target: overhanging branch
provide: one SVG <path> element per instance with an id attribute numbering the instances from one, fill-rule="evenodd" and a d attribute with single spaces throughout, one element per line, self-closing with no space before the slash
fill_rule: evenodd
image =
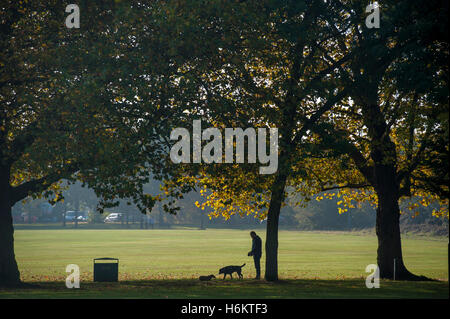
<path id="1" fill-rule="evenodd" d="M 19 201 L 24 199 L 30 195 L 34 193 L 40 193 L 46 190 L 51 185 L 64 178 L 66 178 L 80 170 L 78 165 L 74 163 L 69 165 L 68 165 L 58 173 L 53 173 L 46 176 L 23 183 L 15 187 L 11 187 L 11 200 L 10 204 L 13 205 Z"/>
<path id="2" fill-rule="evenodd" d="M 349 188 L 358 189 L 371 187 L 371 185 L 366 183 L 360 184 L 350 184 L 352 183 L 341 186 L 325 187 L 321 188 L 321 191 L 326 191 L 338 189 Z"/>

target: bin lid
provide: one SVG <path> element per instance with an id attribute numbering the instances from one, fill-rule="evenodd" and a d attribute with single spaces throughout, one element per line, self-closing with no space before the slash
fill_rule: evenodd
<path id="1" fill-rule="evenodd" d="M 103 258 L 94 258 L 94 262 L 97 260 L 114 260 L 119 261 L 119 259 L 117 258 L 105 257 L 101 257 Z"/>

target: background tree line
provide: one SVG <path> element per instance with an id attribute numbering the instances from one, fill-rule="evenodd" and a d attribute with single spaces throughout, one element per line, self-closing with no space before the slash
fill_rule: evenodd
<path id="1" fill-rule="evenodd" d="M 26 224 L 42 224 L 42 226 L 56 227 L 63 225 L 67 227 L 75 227 L 73 223 L 63 223 L 63 213 L 67 211 L 81 211 L 87 213 L 88 219 L 86 223 L 93 227 L 103 224 L 105 218 L 109 213 L 116 212 L 124 214 L 122 220 L 114 225 L 121 228 L 130 227 L 140 229 L 144 216 L 151 218 L 155 228 L 165 228 L 175 226 L 186 226 L 204 229 L 212 227 L 231 228 L 262 229 L 266 226 L 265 222 L 252 215 L 242 217 L 238 215 L 233 215 L 228 218 L 209 218 L 210 208 L 203 210 L 195 205 L 195 201 L 202 201 L 202 196 L 198 193 L 193 191 L 175 203 L 181 208 L 176 215 L 165 213 L 159 204 L 144 215 L 133 205 L 129 206 L 124 201 L 117 207 L 106 210 L 102 215 L 95 211 L 100 200 L 91 189 L 81 187 L 81 184 L 77 183 L 70 186 L 63 192 L 64 200 L 51 206 L 46 199 L 29 200 L 18 203 L 11 209 L 16 227 Z M 288 204 L 282 208 L 280 219 L 280 228 L 294 230 L 323 230 L 336 231 L 361 230 L 374 231 L 376 214 L 375 208 L 366 203 L 340 214 L 338 210 L 337 199 L 319 201 L 313 200 L 302 206 Z M 433 206 L 429 207 L 419 207 L 419 213 L 406 213 L 401 216 L 400 221 L 402 232 L 415 232 L 423 234 L 448 236 L 448 219 L 441 217 L 437 218 L 432 215 Z M 161 184 L 157 181 L 151 181 L 156 189 Z M 294 202 L 294 197 L 289 199 Z"/>

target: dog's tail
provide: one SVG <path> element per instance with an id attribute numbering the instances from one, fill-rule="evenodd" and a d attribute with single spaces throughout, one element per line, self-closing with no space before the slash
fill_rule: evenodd
<path id="1" fill-rule="evenodd" d="M 241 267 L 240 265 L 241 268 L 245 266 L 247 264 L 244 263 Z"/>

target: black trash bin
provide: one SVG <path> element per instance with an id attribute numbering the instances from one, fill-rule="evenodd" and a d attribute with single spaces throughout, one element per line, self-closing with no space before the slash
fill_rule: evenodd
<path id="1" fill-rule="evenodd" d="M 94 258 L 94 282 L 118 282 L 118 271 L 119 259 L 115 258 L 103 257 L 105 258 Z M 105 261 L 110 261 L 108 262 L 103 262 Z M 109 262 L 111 261 L 116 261 L 114 262 Z"/>

